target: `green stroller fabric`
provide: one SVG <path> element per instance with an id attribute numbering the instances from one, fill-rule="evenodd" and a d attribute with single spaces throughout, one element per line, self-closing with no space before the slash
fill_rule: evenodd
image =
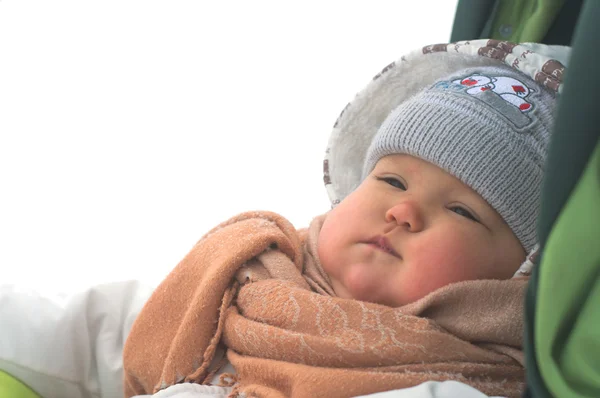
<path id="1" fill-rule="evenodd" d="M 547 44 L 570 45 L 574 28 L 584 0 L 459 0 L 456 13 L 451 36 L 451 42 L 481 38 L 487 38 L 513 42 L 534 42 Z"/>
<path id="2" fill-rule="evenodd" d="M 600 16 L 600 2 L 586 1 L 574 35 L 572 55 L 565 81 L 562 101 L 559 106 L 542 193 L 542 205 L 538 228 L 542 252 L 539 267 L 534 271 L 526 304 L 527 333 L 526 341 L 528 397 L 599 397 L 600 393 L 600 315 L 597 309 L 600 305 L 600 245 L 600 148 L 598 143 L 600 115 L 595 108 L 600 101 L 600 80 L 593 78 L 596 63 L 600 61 L 600 55 L 594 49 L 600 45 L 600 33 L 596 22 Z"/>
<path id="3" fill-rule="evenodd" d="M 526 330 L 527 386 L 526 397 L 600 397 L 600 284 L 600 148 L 599 139 L 600 113 L 595 109 L 600 100 L 600 80 L 595 75 L 596 66 L 600 61 L 600 55 L 595 49 L 600 48 L 600 33 L 597 23 L 600 18 L 600 2 L 593 0 L 581 1 L 567 0 L 541 42 L 559 44 L 571 44 L 573 48 L 549 154 L 542 194 L 542 206 L 537 228 L 542 250 L 531 278 L 526 303 Z M 476 39 L 480 36 L 469 37 L 459 36 L 469 33 L 486 33 L 484 27 L 496 26 L 493 18 L 499 16 L 498 9 L 501 2 L 489 1 L 480 3 L 475 14 L 464 6 L 472 1 L 460 0 L 456 15 L 452 39 Z M 568 22 L 577 14 L 579 18 L 573 32 L 568 30 Z M 537 37 L 525 36 L 518 37 L 520 41 L 539 41 Z M 477 16 L 469 21 L 469 13 Z"/>
<path id="4" fill-rule="evenodd" d="M 537 273 L 535 295 L 530 295 L 527 301 L 528 323 L 528 330 L 533 333 L 535 352 L 528 350 L 528 365 L 536 362 L 550 396 L 561 397 L 600 397 L 600 313 L 597 308 L 600 303 L 600 281 L 598 273 L 600 269 L 600 248 L 597 238 L 600 234 L 600 152 L 598 143 L 587 165 L 555 221 L 545 242 L 541 264 Z M 559 177 L 552 175 L 546 182 L 546 191 L 551 190 L 555 182 L 560 185 Z M 544 396 L 534 392 L 543 390 L 531 380 L 532 396 Z M 564 164 L 565 159 L 559 161 Z"/>
<path id="5" fill-rule="evenodd" d="M 11 397 L 26 398 L 41 398 L 38 394 L 19 380 L 4 371 L 0 370 L 0 397 L 7 398 Z"/>

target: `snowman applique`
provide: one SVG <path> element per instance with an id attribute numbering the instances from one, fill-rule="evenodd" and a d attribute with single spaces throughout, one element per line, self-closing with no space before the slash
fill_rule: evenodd
<path id="1" fill-rule="evenodd" d="M 527 102 L 524 98 L 528 96 L 532 90 L 528 88 L 525 84 L 518 80 L 513 78 L 504 76 L 490 77 L 478 74 L 474 74 L 464 78 L 452 81 L 452 83 L 461 85 L 467 87 L 466 93 L 472 95 L 485 91 L 491 90 L 507 102 L 513 105 L 523 113 L 530 111 L 533 108 L 531 103 Z"/>

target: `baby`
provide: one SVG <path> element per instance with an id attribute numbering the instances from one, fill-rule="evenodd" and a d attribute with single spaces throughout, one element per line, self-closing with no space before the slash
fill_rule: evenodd
<path id="1" fill-rule="evenodd" d="M 350 396 L 412 386 L 428 380 L 458 380 L 494 395 L 518 396 L 523 385 L 522 335 L 522 301 L 527 281 L 512 278 L 536 244 L 535 227 L 544 162 L 552 125 L 558 80 L 539 84 L 526 74 L 506 64 L 511 55 L 523 64 L 544 61 L 544 67 L 564 68 L 556 61 L 542 57 L 517 57 L 521 46 L 491 41 L 461 43 L 470 55 L 450 54 L 449 47 L 425 47 L 421 53 L 386 68 L 338 119 L 325 163 L 325 181 L 335 208 L 312 222 L 308 231 L 297 233 L 285 219 L 272 213 L 246 213 L 222 224 L 205 236 L 157 289 L 134 324 L 125 348 L 126 396 L 155 392 L 182 382 L 209 384 L 218 369 L 213 358 L 219 342 L 238 375 L 229 375 L 232 384 L 249 396 Z M 482 56 L 490 46 L 507 53 L 495 60 Z"/>
<path id="2" fill-rule="evenodd" d="M 478 279 L 507 279 L 513 276 L 535 243 L 535 223 L 543 162 L 553 119 L 553 97 L 517 71 L 495 66 L 457 71 L 404 102 L 385 119 L 367 152 L 361 184 L 327 215 L 319 238 L 318 255 L 338 297 L 351 298 L 398 307 L 415 301 L 441 287 L 454 282 Z M 527 92 L 527 107 L 518 107 L 493 91 L 489 83 L 474 93 L 475 76 L 486 76 L 488 82 L 511 80 L 515 96 Z"/>

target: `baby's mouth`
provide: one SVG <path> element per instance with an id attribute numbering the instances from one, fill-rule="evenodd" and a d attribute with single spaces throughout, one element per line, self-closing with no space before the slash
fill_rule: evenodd
<path id="1" fill-rule="evenodd" d="M 401 256 L 397 253 L 389 242 L 387 238 L 382 236 L 376 236 L 368 241 L 368 243 L 373 245 L 380 249 L 381 250 L 386 252 L 398 258 Z"/>

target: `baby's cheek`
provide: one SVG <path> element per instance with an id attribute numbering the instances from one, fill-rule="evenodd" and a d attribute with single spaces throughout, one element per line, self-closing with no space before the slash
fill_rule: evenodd
<path id="1" fill-rule="evenodd" d="M 432 267 L 429 271 L 430 275 L 430 282 L 433 288 L 438 288 L 451 283 L 467 280 L 476 279 L 479 277 L 482 264 L 485 256 L 482 256 L 482 248 L 477 246 L 477 244 L 465 237 L 464 239 L 448 238 L 439 241 L 439 243 L 426 252 L 424 258 L 422 259 L 424 264 L 429 264 L 424 267 Z"/>
<path id="2" fill-rule="evenodd" d="M 317 253 L 320 261 L 324 269 L 327 273 L 331 273 L 334 266 L 335 259 L 334 254 L 336 250 L 335 235 L 335 230 L 328 225 L 329 224 L 324 224 L 317 241 Z"/>

